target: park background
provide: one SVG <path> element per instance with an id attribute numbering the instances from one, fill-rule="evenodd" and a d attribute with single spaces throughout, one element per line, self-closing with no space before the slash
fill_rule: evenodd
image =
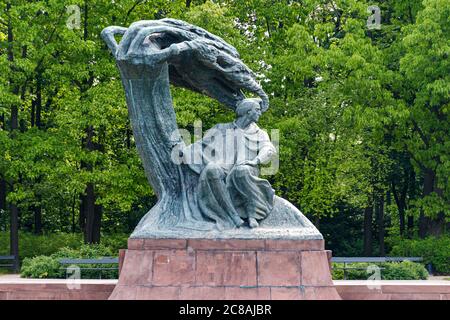
<path id="1" fill-rule="evenodd" d="M 448 230 L 450 214 L 450 157 L 449 122 L 450 90 L 449 33 L 450 2 L 443 0 L 403 0 L 371 1 L 336 0 L 272 1 L 120 0 L 63 1 L 51 0 L 0 0 L 0 255 L 20 255 L 23 276 L 55 277 L 58 257 L 116 256 L 118 249 L 126 247 L 126 240 L 140 219 L 158 201 L 147 181 L 135 148 L 122 86 L 114 60 L 100 36 L 101 30 L 110 25 L 126 26 L 137 20 L 169 18 L 181 19 L 204 28 L 235 46 L 246 64 L 254 71 L 270 99 L 270 109 L 260 118 L 260 128 L 280 130 L 278 174 L 267 177 L 278 195 L 291 201 L 319 228 L 334 256 L 420 256 L 438 274 L 450 274 L 450 238 Z M 194 121 L 201 120 L 205 129 L 233 119 L 234 115 L 216 101 L 184 89 L 171 88 L 179 127 L 193 132 Z M 378 5 L 381 20 L 379 27 L 374 27 L 369 6 Z"/>

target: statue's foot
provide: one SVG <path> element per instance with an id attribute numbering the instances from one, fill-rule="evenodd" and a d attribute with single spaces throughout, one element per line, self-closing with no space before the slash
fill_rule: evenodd
<path id="1" fill-rule="evenodd" d="M 255 228 L 259 226 L 259 224 L 256 220 L 255 218 L 249 218 L 249 224 L 250 228 Z"/>
<path id="2" fill-rule="evenodd" d="M 232 219 L 233 221 L 236 226 L 237 227 L 239 228 L 240 227 L 244 224 L 244 220 L 243 220 L 238 216 L 233 216 Z"/>

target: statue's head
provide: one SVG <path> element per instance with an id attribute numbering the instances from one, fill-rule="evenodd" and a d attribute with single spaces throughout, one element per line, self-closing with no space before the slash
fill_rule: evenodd
<path id="1" fill-rule="evenodd" d="M 248 98 L 240 101 L 237 105 L 235 111 L 238 119 L 239 118 L 243 117 L 247 117 L 253 122 L 257 122 L 262 113 L 262 107 L 261 109 L 262 100 L 259 98 Z"/>

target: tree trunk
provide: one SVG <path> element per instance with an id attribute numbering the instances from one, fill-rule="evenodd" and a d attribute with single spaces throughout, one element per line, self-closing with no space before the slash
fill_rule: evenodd
<path id="1" fill-rule="evenodd" d="M 86 187 L 86 194 L 84 198 L 83 205 L 85 219 L 84 238 L 85 243 L 93 243 L 93 235 L 95 215 L 95 192 L 93 183 L 88 183 Z"/>
<path id="2" fill-rule="evenodd" d="M 13 267 L 13 271 L 16 273 L 20 272 L 19 271 L 19 238 L 18 234 L 19 224 L 19 212 L 18 207 L 14 204 L 11 203 L 10 206 L 10 254 L 14 256 Z"/>
<path id="3" fill-rule="evenodd" d="M 95 204 L 95 188 L 92 183 L 88 183 L 86 190 L 86 195 L 84 201 L 85 218 L 84 239 L 85 243 L 90 243 L 88 244 L 96 243 L 100 243 L 100 237 L 102 213 L 103 209 L 101 205 Z"/>
<path id="4" fill-rule="evenodd" d="M 394 182 L 392 182 L 391 187 L 398 210 L 399 214 L 399 221 L 400 235 L 403 236 L 405 231 L 405 220 L 406 200 L 408 191 L 410 183 L 409 179 L 410 177 L 406 177 L 406 173 L 405 176 L 405 180 L 400 195 L 396 189 L 396 186 Z"/>
<path id="5" fill-rule="evenodd" d="M 216 227 L 214 222 L 204 219 L 197 199 L 198 173 L 193 171 L 186 163 L 179 164 L 173 151 L 184 145 L 178 130 L 170 89 L 170 82 L 207 95 L 223 103 L 234 110 L 237 102 L 243 98 L 242 89 L 246 89 L 257 94 L 262 100 L 262 110 L 268 107 L 268 97 L 249 71 L 239 71 L 239 78 L 235 73 L 235 68 L 225 68 L 217 63 L 210 63 L 210 55 L 215 55 L 218 61 L 233 56 L 236 66 L 242 66 L 239 70 L 247 70 L 237 56 L 237 52 L 221 39 L 194 26 L 174 24 L 169 22 L 134 24 L 128 28 L 112 26 L 104 29 L 101 34 L 116 59 L 124 89 L 136 147 L 141 158 L 145 173 L 159 202 L 143 217 L 134 231 L 133 236 L 144 236 L 166 229 L 212 230 Z M 147 46 L 142 45 L 145 38 L 156 32 L 170 43 L 199 39 L 199 48 L 186 48 L 186 52 L 173 51 L 170 47 L 149 51 Z M 225 73 L 223 77 L 199 77 L 195 76 L 213 72 Z M 219 44 L 213 52 L 210 47 L 211 39 Z M 114 36 L 118 34 L 123 35 L 119 45 Z M 136 57 L 142 58 L 143 63 L 135 64 Z"/>
<path id="6" fill-rule="evenodd" d="M 11 106 L 11 131 L 18 129 L 18 109 L 17 105 L 13 105 L 15 106 Z"/>
<path id="7" fill-rule="evenodd" d="M 101 233 L 101 221 L 102 217 L 103 209 L 102 205 L 98 205 L 96 204 L 94 208 L 94 216 L 92 230 L 92 243 L 100 243 Z"/>
<path id="8" fill-rule="evenodd" d="M 384 240 L 385 236 L 384 215 L 384 197 L 382 194 L 379 198 L 377 213 L 378 229 L 379 252 L 379 255 L 383 257 L 385 256 L 385 245 Z"/>
<path id="9" fill-rule="evenodd" d="M 90 181 L 86 186 L 85 195 L 81 196 L 80 215 L 80 221 L 84 231 L 84 239 L 85 243 L 98 243 L 100 240 L 100 235 L 101 221 L 102 209 L 95 205 L 96 200 L 95 185 Z M 100 145 L 93 142 L 94 132 L 94 128 L 90 125 L 86 130 L 86 139 L 83 139 L 84 146 L 88 151 L 92 151 L 101 149 Z M 92 171 L 92 164 L 88 163 L 82 163 L 80 167 L 85 168 L 89 171 Z"/>
<path id="10" fill-rule="evenodd" d="M 445 214 L 442 212 L 438 214 L 436 218 L 432 218 L 425 216 L 422 210 L 419 217 L 419 237 L 424 238 L 429 235 L 438 236 L 442 235 L 445 225 Z M 436 175 L 434 171 L 430 169 L 426 169 L 424 174 L 423 193 L 424 198 L 429 195 L 433 192 L 441 193 L 441 190 L 435 189 L 436 181 Z"/>
<path id="11" fill-rule="evenodd" d="M 35 118 L 36 110 L 35 112 L 36 106 L 36 101 L 33 99 L 31 102 L 31 106 L 30 117 L 31 127 L 34 127 L 35 125 Z"/>
<path id="12" fill-rule="evenodd" d="M 144 66 L 135 66 L 118 62 L 123 84 L 126 92 L 132 92 L 132 95 L 126 95 L 136 147 L 140 155 L 146 176 L 159 200 L 149 213 L 141 220 L 136 228 L 135 232 L 150 221 L 160 227 L 165 226 L 176 226 L 183 223 L 188 223 L 193 220 L 202 221 L 197 215 L 197 211 L 192 211 L 192 206 L 196 205 L 194 189 L 199 177 L 185 166 L 179 166 L 172 161 L 171 153 L 174 140 L 173 133 L 178 133 L 176 119 L 171 100 L 167 62 L 155 68 Z M 158 94 L 152 94 L 157 90 Z"/>
<path id="13" fill-rule="evenodd" d="M 407 222 L 407 232 L 408 238 L 413 238 L 414 234 L 414 217 L 412 215 L 408 215 Z"/>
<path id="14" fill-rule="evenodd" d="M 42 234 L 42 209 L 40 205 L 35 205 L 34 207 L 33 205 L 34 219 L 34 232 L 37 236 L 38 235 Z"/>
<path id="15" fill-rule="evenodd" d="M 372 256 L 372 222 L 373 206 L 369 206 L 365 208 L 364 213 L 364 255 L 367 256 Z"/>
<path id="16" fill-rule="evenodd" d="M 6 210 L 6 199 L 7 187 L 6 180 L 5 180 L 2 178 L 0 178 L 0 210 Z"/>
<path id="17" fill-rule="evenodd" d="M 83 195 L 80 195 L 79 215 L 79 226 L 81 231 L 84 232 L 86 223 L 85 208 L 84 210 L 85 202 L 85 195 L 81 194 Z"/>
<path id="18" fill-rule="evenodd" d="M 131 149 L 131 136 L 132 132 L 128 124 L 127 123 L 126 136 L 126 147 L 127 149 Z"/>
<path id="19" fill-rule="evenodd" d="M 76 195 L 74 195 L 72 205 L 72 233 L 75 233 L 76 228 L 75 215 L 75 207 L 76 199 Z"/>

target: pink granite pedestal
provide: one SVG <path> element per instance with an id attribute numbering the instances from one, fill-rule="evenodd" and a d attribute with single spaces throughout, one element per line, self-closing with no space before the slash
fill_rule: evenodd
<path id="1" fill-rule="evenodd" d="M 123 251 L 119 281 L 109 299 L 130 299 L 201 300 L 205 299 L 222 300 L 318 299 L 341 299 L 331 279 L 329 262 L 330 252 L 324 250 L 324 240 L 243 240 L 231 239 L 221 240 L 199 239 L 129 239 L 127 250 Z"/>

